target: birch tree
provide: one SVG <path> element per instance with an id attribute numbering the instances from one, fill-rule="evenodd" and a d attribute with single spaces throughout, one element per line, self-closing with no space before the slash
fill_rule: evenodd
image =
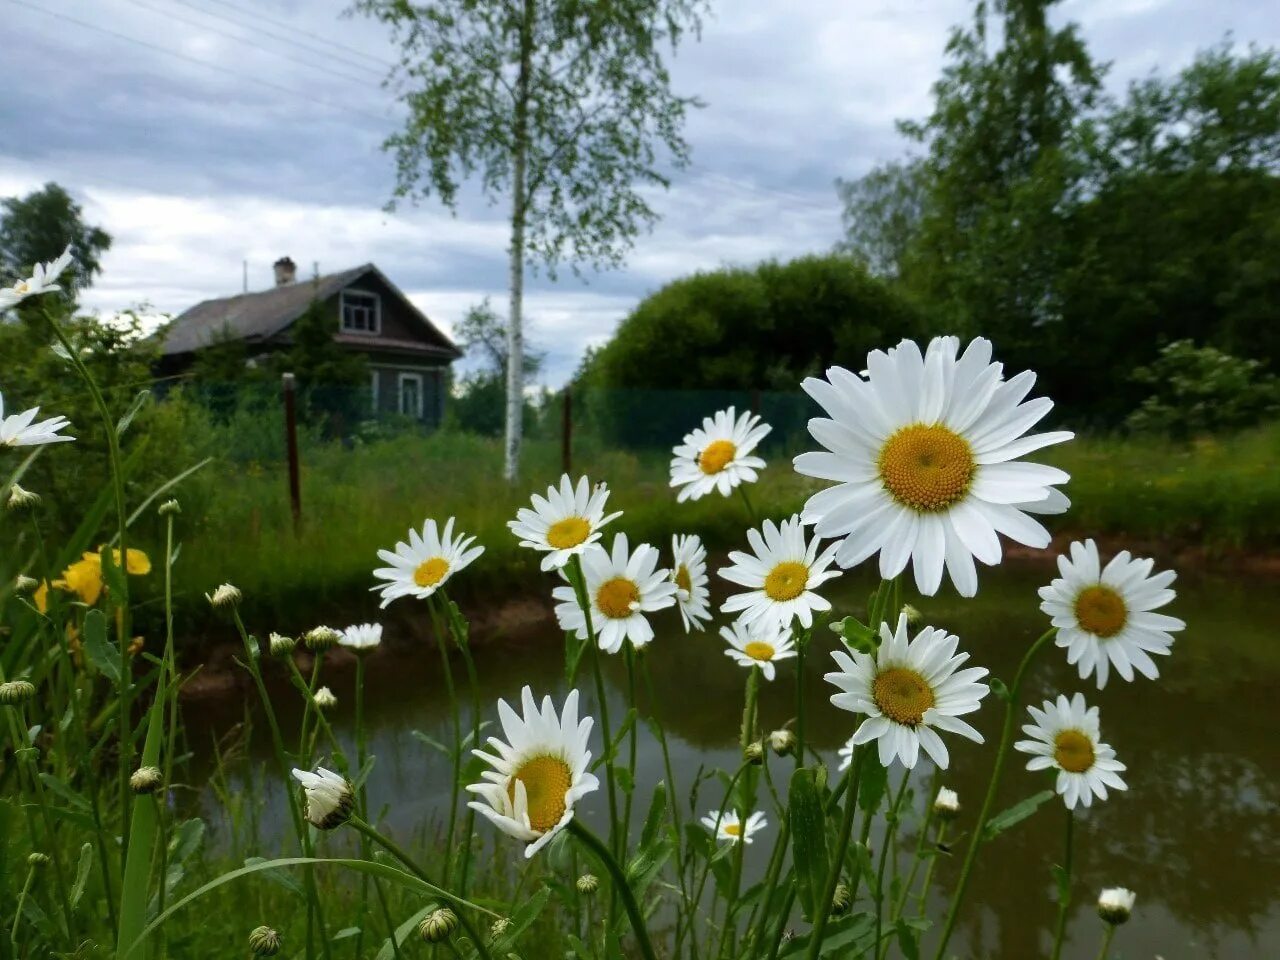
<path id="1" fill-rule="evenodd" d="M 465 181 L 475 180 L 487 200 L 509 204 L 509 312 L 507 336 L 505 477 L 513 482 L 519 466 L 524 379 L 523 294 L 526 268 L 544 267 L 553 278 L 558 266 L 601 269 L 620 265 L 640 231 L 651 227 L 657 216 L 651 204 L 654 189 L 668 186 L 667 172 L 687 165 L 689 150 L 681 132 L 686 114 L 698 101 L 675 94 L 665 59 L 688 33 L 697 34 L 707 0 L 357 0 L 355 10 L 388 25 L 402 53 L 389 81 L 409 111 L 405 127 L 384 143 L 397 162 L 396 197 L 415 201 L 432 196 L 453 210 Z"/>

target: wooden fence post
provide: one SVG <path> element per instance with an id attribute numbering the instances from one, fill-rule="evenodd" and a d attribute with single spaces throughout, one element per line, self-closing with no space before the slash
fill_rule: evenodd
<path id="1" fill-rule="evenodd" d="M 572 470 L 572 382 L 564 387 L 562 406 L 562 470 L 565 475 L 571 474 Z"/>
<path id="2" fill-rule="evenodd" d="M 301 518 L 300 484 L 296 416 L 296 380 L 293 373 L 283 373 L 282 378 L 284 401 L 287 459 L 291 509 L 295 532 L 299 529 Z"/>

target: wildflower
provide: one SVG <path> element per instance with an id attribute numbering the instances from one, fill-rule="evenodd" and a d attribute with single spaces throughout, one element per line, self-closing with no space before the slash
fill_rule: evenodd
<path id="1" fill-rule="evenodd" d="M 55 282 L 72 262 L 71 248 L 69 244 L 62 254 L 56 259 L 48 263 L 37 263 L 33 269 L 32 277 L 17 281 L 10 287 L 0 289 L 0 311 L 12 306 L 27 298 L 63 289 Z"/>
<path id="2" fill-rule="evenodd" d="M 1113 926 L 1118 926 L 1128 921 L 1137 895 L 1131 890 L 1117 887 L 1102 890 L 1098 899 L 1097 907 L 1100 918 L 1105 922 Z"/>
<path id="3" fill-rule="evenodd" d="M 1071 439 L 1069 431 L 1023 435 L 1053 408 L 1047 397 L 1023 402 L 1036 377 L 1029 371 L 1003 381 L 1001 364 L 991 362 L 991 342 L 975 338 L 960 356 L 957 337 L 933 338 L 923 355 L 915 342 L 905 340 L 888 351 L 871 351 L 865 378 L 838 366 L 827 370 L 827 379 L 807 378 L 802 387 L 829 415 L 809 421 L 809 431 L 826 450 L 801 454 L 794 460 L 797 472 L 838 483 L 808 499 L 802 515 L 821 538 L 839 538 L 837 561 L 846 570 L 878 552 L 881 577 L 891 579 L 913 562 L 916 586 L 926 596 L 938 592 L 944 567 L 962 596 L 973 596 L 978 589 L 974 558 L 992 566 L 1002 558 L 998 533 L 1031 547 L 1047 547 L 1051 536 L 1029 513 L 1061 513 L 1070 503 L 1054 486 L 1068 481 L 1068 475 L 1057 468 L 1015 460 L 1037 449 Z"/>
<path id="4" fill-rule="evenodd" d="M 13 583 L 13 589 L 16 593 L 21 594 L 33 593 L 41 587 L 41 582 L 23 574 L 18 574 Z"/>
<path id="5" fill-rule="evenodd" d="M 601 537 L 603 527 L 622 514 L 618 512 L 606 515 L 604 511 L 609 494 L 607 486 L 602 483 L 589 490 L 587 477 L 581 477 L 575 488 L 566 473 L 561 479 L 559 487 L 549 487 L 545 498 L 536 494 L 532 497 L 533 508 L 519 508 L 516 520 L 508 522 L 507 526 L 520 540 L 520 546 L 547 553 L 540 564 L 543 571 L 562 568 L 575 555 L 581 555 Z"/>
<path id="6" fill-rule="evenodd" d="M 757 624 L 748 626 L 739 621 L 721 628 L 720 633 L 729 645 L 724 653 L 739 664 L 747 668 L 758 667 L 766 680 L 772 681 L 776 676 L 775 662 L 797 656 L 794 643 L 789 633 L 770 625 Z"/>
<path id="7" fill-rule="evenodd" d="M 647 544 L 640 544 L 630 553 L 626 535 L 620 533 L 614 538 L 611 554 L 596 544 L 582 555 L 582 568 L 592 621 L 599 647 L 609 653 L 617 653 L 628 638 L 637 649 L 649 644 L 655 633 L 645 614 L 674 605 L 677 587 L 665 570 L 657 570 L 658 550 Z M 584 640 L 588 637 L 586 616 L 578 603 L 575 589 L 568 585 L 556 587 L 552 594 L 557 601 L 556 614 L 562 629 Z"/>
<path id="8" fill-rule="evenodd" d="M 276 955 L 281 949 L 281 939 L 277 931 L 264 925 L 254 929 L 249 936 L 248 942 L 251 953 L 258 957 L 268 957 Z"/>
<path id="9" fill-rule="evenodd" d="M 576 886 L 579 893 L 586 895 L 594 894 L 598 890 L 599 884 L 598 877 L 589 873 L 579 877 L 576 882 Z"/>
<path id="10" fill-rule="evenodd" d="M 678 502 L 698 499 L 715 491 L 726 497 L 741 483 L 756 481 L 766 462 L 751 453 L 772 428 L 757 416 L 747 412 L 735 418 L 735 408 L 731 407 L 704 419 L 700 428 L 693 429 L 673 451 L 674 456 L 670 465 L 670 487 L 682 487 L 677 498 Z"/>
<path id="11" fill-rule="evenodd" d="M 381 642 L 383 629 L 381 624 L 367 623 L 349 626 L 343 632 L 339 642 L 343 646 L 353 650 L 358 653 L 363 653 L 378 646 Z"/>
<path id="12" fill-rule="evenodd" d="M 148 795 L 153 793 L 162 785 L 163 779 L 162 773 L 156 766 L 142 766 L 133 772 L 129 779 L 130 787 L 135 794 L 142 795 Z"/>
<path id="13" fill-rule="evenodd" d="M 836 887 L 833 893 L 831 911 L 833 915 L 841 915 L 847 912 L 852 904 L 852 896 L 849 887 L 843 882 L 839 882 Z"/>
<path id="14" fill-rule="evenodd" d="M 466 788 L 480 798 L 467 805 L 489 819 L 498 829 L 526 843 L 525 856 L 530 859 L 573 819 L 575 802 L 599 787 L 598 779 L 589 772 L 592 753 L 587 746 L 594 720 L 589 717 L 578 720 L 578 691 L 570 690 L 559 717 L 549 696 L 543 699 L 540 710 L 528 685 L 522 689 L 523 718 L 503 700 L 498 700 L 498 712 L 506 742 L 492 736 L 488 741 L 494 752 L 472 751 L 494 769 L 483 771 L 484 782 L 471 784 Z"/>
<path id="15" fill-rule="evenodd" d="M 12 483 L 6 504 L 8 510 L 15 512 L 22 512 L 36 508 L 41 502 L 41 497 L 37 494 L 22 488 L 18 483 Z"/>
<path id="16" fill-rule="evenodd" d="M 949 765 L 949 752 L 934 728 L 982 743 L 983 737 L 959 716 L 976 711 L 989 686 L 977 682 L 989 672 L 984 668 L 959 669 L 968 659 L 968 654 L 957 654 L 958 637 L 928 626 L 909 641 L 905 616 L 900 616 L 895 630 L 881 624 L 881 646 L 875 655 L 837 650 L 831 653 L 840 669 L 824 677 L 843 691 L 830 697 L 836 707 L 868 715 L 856 731 L 850 743 L 856 745 L 876 740 L 881 764 L 888 767 L 896 757 L 908 769 L 915 767 L 921 746 L 941 770 Z"/>
<path id="17" fill-rule="evenodd" d="M 955 791 L 942 786 L 938 791 L 933 804 L 933 814 L 940 820 L 946 822 L 953 821 L 958 817 L 960 810 L 960 804 L 958 795 Z"/>
<path id="18" fill-rule="evenodd" d="M 269 636 L 268 647 L 271 656 L 279 658 L 283 658 L 291 655 L 296 646 L 296 639 L 282 635 L 276 632 L 271 632 Z"/>
<path id="19" fill-rule="evenodd" d="M 743 824 L 735 810 L 726 810 L 719 812 L 713 811 L 701 819 L 701 823 L 719 839 L 733 843 L 742 842 L 749 845 L 753 842 L 753 835 L 768 825 L 764 812 L 753 812 Z"/>
<path id="20" fill-rule="evenodd" d="M 812 626 L 814 612 L 828 611 L 832 605 L 813 590 L 840 573 L 829 569 L 838 546 L 832 545 L 818 555 L 819 542 L 816 537 L 806 544 L 800 517 L 794 516 L 778 525 L 767 519 L 759 531 L 752 529 L 746 534 L 753 553 L 734 551 L 729 554 L 732 565 L 717 571 L 721 577 L 746 588 L 746 592 L 730 596 L 720 607 L 724 613 L 738 613 L 743 625 L 771 625 L 779 629 L 789 629 L 796 618 L 806 629 Z"/>
<path id="21" fill-rule="evenodd" d="M 331 649 L 341 640 L 341 634 L 336 630 L 328 626 L 320 625 L 310 630 L 302 637 L 307 648 L 314 653 L 320 653 Z"/>
<path id="22" fill-rule="evenodd" d="M 302 785 L 305 796 L 305 816 L 312 825 L 324 830 L 333 829 L 345 823 L 350 817 L 354 808 L 353 788 L 345 778 L 320 766 L 314 773 L 294 768 L 291 775 Z"/>
<path id="23" fill-rule="evenodd" d="M 181 513 L 179 501 L 175 499 L 170 499 L 161 504 L 157 509 L 158 514 L 163 517 L 176 515 Z"/>
<path id="24" fill-rule="evenodd" d="M 0 683 L 0 704 L 11 706 L 18 706 L 31 700 L 36 692 L 35 686 L 30 681 L 18 679 Z"/>
<path id="25" fill-rule="evenodd" d="M 313 697 L 313 701 L 318 710 L 327 711 L 333 709 L 337 704 L 337 698 L 327 686 L 321 686 L 315 693 Z"/>
<path id="26" fill-rule="evenodd" d="M 54 585 L 75 593 L 85 605 L 94 606 L 104 590 L 101 552 L 85 552 L 80 559 L 65 569 L 61 581 L 55 581 Z M 149 556 L 139 549 L 128 548 L 125 559 L 125 569 L 128 574 L 137 576 L 149 574 L 152 568 Z M 117 566 L 121 564 L 121 555 L 119 549 L 112 549 L 112 560 Z"/>
<path id="27" fill-rule="evenodd" d="M 710 621 L 711 616 L 709 601 L 710 595 L 706 570 L 706 551 L 699 537 L 695 535 L 681 536 L 672 537 L 673 565 L 671 577 L 677 588 L 676 603 L 686 632 L 704 629 L 703 621 Z"/>
<path id="28" fill-rule="evenodd" d="M 386 582 L 370 588 L 382 596 L 381 608 L 385 608 L 397 598 L 408 596 L 423 600 L 431 597 L 450 577 L 470 564 L 483 553 L 483 547 L 473 547 L 474 537 L 460 534 L 455 538 L 453 532 L 454 520 L 451 516 L 440 531 L 434 519 L 424 521 L 421 534 L 412 528 L 408 533 L 408 542 L 398 541 L 393 551 L 378 549 L 377 556 L 391 566 L 374 569 L 373 576 Z"/>
<path id="29" fill-rule="evenodd" d="M 212 595 L 206 594 L 206 598 L 213 607 L 219 609 L 233 608 L 239 604 L 242 598 L 241 592 L 235 587 L 227 582 L 216 588 Z"/>
<path id="30" fill-rule="evenodd" d="M 1082 694 L 1076 693 L 1070 701 L 1062 694 L 1055 701 L 1045 701 L 1042 708 L 1028 707 L 1034 723 L 1023 726 L 1022 731 L 1034 739 L 1015 742 L 1014 749 L 1033 755 L 1027 764 L 1027 770 L 1058 769 L 1056 788 L 1069 810 L 1080 804 L 1089 807 L 1095 794 L 1101 800 L 1107 799 L 1108 787 L 1123 791 L 1128 788 L 1118 774 L 1127 767 L 1115 759 L 1115 751 L 1101 740 L 1098 707 L 1088 708 Z"/>
<path id="31" fill-rule="evenodd" d="M 1095 672 L 1098 689 L 1104 688 L 1112 665 L 1125 681 L 1133 681 L 1135 670 L 1150 679 L 1158 678 L 1158 670 L 1150 654 L 1168 655 L 1174 640 L 1170 633 L 1185 629 L 1183 620 L 1152 612 L 1174 600 L 1176 593 L 1170 587 L 1177 574 L 1172 570 L 1151 575 L 1152 559 L 1132 559 L 1128 551 L 1119 552 L 1103 569 L 1094 540 L 1071 543 L 1069 557 L 1058 556 L 1060 577 L 1040 589 L 1041 609 L 1059 631 L 1054 643 L 1067 651 L 1068 663 L 1077 665 L 1081 679 Z"/>
<path id="32" fill-rule="evenodd" d="M 783 728 L 769 733 L 769 743 L 774 752 L 780 756 L 788 756 L 793 753 L 797 745 L 797 737 L 791 730 Z"/>
<path id="33" fill-rule="evenodd" d="M 419 923 L 419 934 L 425 942 L 433 944 L 445 942 L 453 935 L 459 924 L 459 920 L 455 912 L 446 906 L 433 911 Z"/>
<path id="34" fill-rule="evenodd" d="M 0 447 L 7 446 L 14 447 L 73 441 L 74 437 L 59 434 L 59 431 L 70 425 L 65 417 L 60 416 L 36 422 L 39 411 L 37 407 L 6 417 L 4 413 L 3 395 L 0 395 Z"/>

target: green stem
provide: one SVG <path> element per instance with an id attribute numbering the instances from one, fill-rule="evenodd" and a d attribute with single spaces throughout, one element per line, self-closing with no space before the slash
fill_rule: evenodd
<path id="1" fill-rule="evenodd" d="M 929 858 L 918 899 L 917 907 L 919 915 L 923 917 L 925 912 L 928 893 L 934 873 L 934 869 L 944 843 L 948 825 L 945 821 L 939 823 L 935 841 L 935 855 Z"/>
<path id="2" fill-rule="evenodd" d="M 935 960 L 943 960 L 946 948 L 954 929 L 978 851 L 983 842 L 983 836 L 995 799 L 1005 762 L 1011 746 L 1015 726 L 1019 692 L 1030 665 L 1036 655 L 1057 633 L 1056 628 L 1051 628 L 1042 634 L 1028 650 L 1021 661 L 1008 691 L 1001 737 L 992 774 L 962 865 L 960 874 L 935 955 Z"/>
<path id="3" fill-rule="evenodd" d="M 795 730 L 797 741 L 795 752 L 795 765 L 797 770 L 804 765 L 806 742 L 805 706 L 806 702 L 805 689 L 805 653 L 811 637 L 811 630 L 803 629 L 796 632 L 796 723 Z"/>
<path id="4" fill-rule="evenodd" d="M 758 515 L 747 492 L 745 484 L 739 484 L 737 488 L 745 507 L 748 517 L 750 526 L 755 527 L 759 525 Z"/>
<path id="5" fill-rule="evenodd" d="M 1065 850 L 1059 902 L 1051 960 L 1060 960 L 1071 897 L 1071 886 L 1073 862 L 1074 830 L 1074 814 L 1072 809 L 1067 808 L 1064 844 Z"/>
<path id="6" fill-rule="evenodd" d="M 584 615 L 588 642 L 591 649 L 592 663 L 597 699 L 597 707 L 601 720 L 601 732 L 605 748 L 604 757 L 607 793 L 610 813 L 610 842 L 617 847 L 619 821 L 616 794 L 611 733 L 606 692 L 604 684 L 600 652 L 593 623 L 590 602 L 586 592 L 585 579 L 579 555 L 575 554 L 566 568 L 579 605 Z"/>
<path id="7" fill-rule="evenodd" d="M 1106 960 L 1116 928 L 1113 924 L 1107 923 L 1100 950 L 1097 956 L 1097 960 Z"/>
<path id="8" fill-rule="evenodd" d="M 18 942 L 18 931 L 24 905 L 35 875 L 36 867 L 32 864 L 29 868 L 17 902 L 10 937 L 13 957 L 19 957 Z"/>
<path id="9" fill-rule="evenodd" d="M 623 646 L 624 658 L 627 674 L 629 710 L 634 718 L 630 726 L 628 763 L 629 782 L 633 785 L 632 790 L 626 792 L 623 803 L 621 849 L 624 855 L 629 848 L 631 819 L 636 780 L 635 775 L 637 763 L 639 714 L 636 695 L 635 664 L 636 652 L 630 640 L 625 640 Z"/>
<path id="10" fill-rule="evenodd" d="M 642 957 L 646 960 L 655 960 L 655 955 L 646 930 L 645 921 L 622 869 L 608 847 L 575 817 L 568 823 L 568 830 L 577 839 L 596 857 L 610 874 L 613 887 L 618 891 L 629 919 Z"/>
<path id="11" fill-rule="evenodd" d="M 868 751 L 865 745 L 855 748 L 844 812 L 836 852 L 832 861 L 823 896 L 817 907 L 818 912 L 811 932 L 808 956 L 809 960 L 816 960 L 820 953 L 836 887 L 840 877 L 851 836 L 857 808 L 862 765 Z"/>
<path id="12" fill-rule="evenodd" d="M 366 756 L 366 747 L 364 727 L 364 684 L 365 664 L 363 651 L 356 651 L 355 710 L 356 775 L 361 776 L 364 771 Z M 369 879 L 368 875 L 362 875 L 360 893 L 359 920 L 354 953 L 356 957 L 362 956 L 364 932 L 368 914 L 368 895 Z M 357 790 L 357 808 L 364 817 L 368 817 L 366 784 L 362 780 Z M 361 859 L 370 860 L 368 840 L 362 833 L 360 846 Z M 395 940 L 393 927 L 391 937 L 393 944 Z"/>
<path id="13" fill-rule="evenodd" d="M 930 802 L 927 808 L 925 819 L 920 829 L 911 868 L 903 885 L 894 915 L 895 920 L 902 916 L 922 860 L 934 814 L 934 803 Z"/>
<path id="14" fill-rule="evenodd" d="M 449 703 L 453 745 L 451 757 L 451 787 L 443 869 L 443 885 L 448 886 L 451 881 L 457 820 L 457 809 L 460 789 L 462 740 L 460 715 L 446 638 L 438 611 L 432 598 L 427 604 L 441 660 L 442 675 L 445 681 L 447 698 Z"/>
<path id="15" fill-rule="evenodd" d="M 910 770 L 904 769 L 901 783 L 892 803 L 886 821 L 885 834 L 882 840 L 877 871 L 877 879 L 875 895 L 876 935 L 873 952 L 878 954 L 883 933 L 883 908 L 885 896 L 884 883 L 885 871 L 896 836 L 902 802 L 906 794 L 910 778 Z"/>
<path id="16" fill-rule="evenodd" d="M 739 840 L 734 848 L 729 896 L 726 901 L 725 920 L 716 954 L 721 957 L 727 944 L 732 944 L 745 852 L 746 843 Z M 756 727 L 760 676 L 760 668 L 754 664 L 749 671 L 745 686 L 743 718 L 740 734 L 740 747 L 744 757 L 749 746 L 757 741 Z M 746 795 L 738 810 L 739 821 L 745 831 L 747 819 L 753 812 L 755 797 L 754 771 L 749 768 L 744 778 L 746 786 Z"/>
<path id="17" fill-rule="evenodd" d="M 472 717 L 471 747 L 478 750 L 482 715 L 477 670 L 470 650 L 467 629 L 461 619 L 457 608 L 442 590 L 440 594 L 453 637 L 463 658 L 467 673 L 471 701 Z M 476 811 L 468 805 L 465 816 L 464 831 L 465 842 L 463 846 L 459 885 L 459 893 L 465 897 L 469 888 L 469 876 L 472 852 L 472 839 L 475 833 Z"/>

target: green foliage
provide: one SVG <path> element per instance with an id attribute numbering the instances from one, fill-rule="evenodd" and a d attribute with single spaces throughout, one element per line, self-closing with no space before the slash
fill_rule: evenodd
<path id="1" fill-rule="evenodd" d="M 35 264 L 55 260 L 70 245 L 74 260 L 60 280 L 63 289 L 80 290 L 90 285 L 95 275 L 101 272 L 100 257 L 110 248 L 111 238 L 104 230 L 83 222 L 81 208 L 63 187 L 51 182 L 24 197 L 11 197 L 0 201 L 0 286 L 6 286 L 27 275 Z"/>
<path id="2" fill-rule="evenodd" d="M 1197 347 L 1191 340 L 1168 343 L 1154 363 L 1134 370 L 1133 379 L 1150 390 L 1150 395 L 1127 419 L 1126 424 L 1134 430 L 1156 432 L 1182 439 L 1198 434 L 1237 429 L 1255 424 L 1280 412 L 1280 386 L 1274 376 L 1263 373 L 1261 361 L 1240 359 L 1210 347 Z"/>
<path id="3" fill-rule="evenodd" d="M 483 302 L 470 308 L 453 331 L 455 342 L 469 355 L 479 359 L 480 367 L 462 377 L 447 411 L 448 426 L 486 436 L 499 436 L 505 424 L 507 388 L 507 325 L 496 315 L 487 297 Z M 522 355 L 525 378 L 534 377 L 542 369 L 544 353 L 526 348 Z M 527 398 L 524 405 L 524 424 L 526 432 L 536 423 L 536 412 Z"/>
<path id="4" fill-rule="evenodd" d="M 368 366 L 364 356 L 340 346 L 334 339 L 339 323 L 336 311 L 329 309 L 319 299 L 313 299 L 307 310 L 291 327 L 292 345 L 284 356 L 275 361 L 275 366 L 293 373 L 297 378 L 300 396 L 307 417 L 331 435 L 340 436 L 368 410 L 368 396 L 353 388 L 368 384 Z"/>
<path id="5" fill-rule="evenodd" d="M 846 239 L 837 247 L 863 262 L 874 275 L 900 276 L 911 244 L 917 232 L 924 209 L 925 168 L 918 160 L 883 163 L 857 180 L 836 179 L 836 190 L 841 203 Z"/>

